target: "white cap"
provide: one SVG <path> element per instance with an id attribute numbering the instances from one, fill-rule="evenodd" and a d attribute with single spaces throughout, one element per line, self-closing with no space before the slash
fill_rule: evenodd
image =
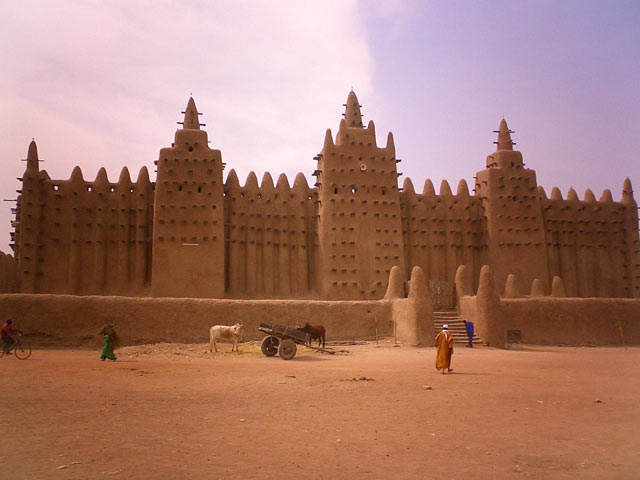
<path id="1" fill-rule="evenodd" d="M 448 329 L 448 325 L 446 324 L 443 325 L 443 330 L 444 330 Z"/>

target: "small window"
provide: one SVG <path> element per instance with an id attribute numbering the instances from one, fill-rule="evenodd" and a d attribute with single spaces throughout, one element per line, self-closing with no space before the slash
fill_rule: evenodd
<path id="1" fill-rule="evenodd" d="M 54 191 L 58 191 L 59 190 L 59 186 L 57 185 L 53 185 L 53 189 Z"/>
<path id="2" fill-rule="evenodd" d="M 200 194 L 202 191 L 202 187 L 200 186 L 199 185 L 197 190 Z"/>
<path id="3" fill-rule="evenodd" d="M 334 190 L 334 194 L 338 194 L 338 189 L 337 186 Z"/>
<path id="4" fill-rule="evenodd" d="M 189 146 L 188 149 L 189 152 L 193 152 L 193 147 L 191 146 Z"/>
<path id="5" fill-rule="evenodd" d="M 93 190 L 91 186 L 88 186 L 87 189 L 88 192 L 92 192 L 92 190 Z"/>
<path id="6" fill-rule="evenodd" d="M 351 193 L 354 194 L 358 191 L 356 189 L 355 186 L 352 186 L 351 189 Z"/>
<path id="7" fill-rule="evenodd" d="M 115 191 L 115 187 L 111 186 L 113 187 L 110 187 L 110 192 L 114 192 Z"/>
<path id="8" fill-rule="evenodd" d="M 178 191 L 182 191 L 182 185 L 179 185 L 178 187 Z"/>

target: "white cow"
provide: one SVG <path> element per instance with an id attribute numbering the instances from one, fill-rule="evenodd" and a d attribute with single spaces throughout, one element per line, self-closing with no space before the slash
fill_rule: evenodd
<path id="1" fill-rule="evenodd" d="M 209 351 L 212 352 L 212 346 L 218 353 L 216 342 L 217 340 L 233 341 L 232 351 L 238 351 L 238 341 L 242 339 L 243 325 L 236 323 L 235 325 L 231 326 L 220 325 L 212 326 L 210 330 L 210 340 Z"/>

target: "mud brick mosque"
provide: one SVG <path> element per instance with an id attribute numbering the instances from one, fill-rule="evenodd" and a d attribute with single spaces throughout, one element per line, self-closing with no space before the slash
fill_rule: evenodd
<path id="1" fill-rule="evenodd" d="M 458 266 L 465 265 L 474 288 L 478 285 L 482 265 L 489 265 L 501 287 L 513 273 L 519 292 L 528 293 L 534 283 L 548 293 L 556 276 L 562 279 L 567 297 L 640 297 L 640 270 L 637 208 L 629 178 L 624 181 L 621 200 L 616 202 L 607 188 L 598 200 L 588 189 L 581 200 L 572 188 L 564 199 L 557 187 L 548 194 L 537 184 L 535 171 L 524 167 L 522 154 L 515 150 L 506 121 L 500 121 L 495 151 L 486 157 L 486 167 L 477 173 L 471 194 L 464 179 L 458 183 L 455 194 L 445 180 L 437 192 L 429 179 L 418 192 L 409 178 L 400 187 L 393 135 L 389 132 L 385 146 L 377 146 L 374 122 L 364 126 L 357 96 L 351 92 L 336 136 L 327 129 L 311 187 L 300 172 L 291 186 L 286 176 L 266 173 L 260 182 L 252 171 L 242 185 L 233 169 L 223 181 L 224 164 L 220 150 L 210 148 L 193 99 L 188 100 L 183 123 L 170 147 L 160 149 L 155 183 L 144 166 L 133 182 L 126 166 L 113 184 L 102 167 L 94 180 L 85 180 L 78 166 L 67 180 L 53 180 L 39 166 L 36 143 L 30 143 L 11 234 L 13 255 L 0 254 L 3 271 L 0 287 L 5 292 L 200 298 L 374 300 L 384 297 L 392 267 L 399 266 L 406 279 L 415 265 L 421 267 L 427 279 L 453 282 Z"/>

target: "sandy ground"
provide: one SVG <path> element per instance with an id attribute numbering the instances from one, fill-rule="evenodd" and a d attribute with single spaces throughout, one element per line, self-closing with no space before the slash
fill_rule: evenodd
<path id="1" fill-rule="evenodd" d="M 394 348 L 386 342 L 379 349 L 371 344 L 346 347 L 350 354 L 330 356 L 302 350 L 293 361 L 262 357 L 256 345 L 242 345 L 240 354 L 231 354 L 229 344 L 218 356 L 204 353 L 204 345 L 169 345 L 130 347 L 120 350 L 118 362 L 100 362 L 96 351 L 35 350 L 31 358 L 23 362 L 11 356 L 0 359 L 0 413 L 5 431 L 0 440 L 0 479 L 75 479 L 118 478 L 145 479 L 276 479 L 301 478 L 326 479 L 427 478 L 450 479 L 501 478 L 584 479 L 637 479 L 640 473 L 640 348 L 526 348 L 521 351 L 457 348 L 453 360 L 454 374 L 442 375 L 434 370 L 435 349 Z"/>

